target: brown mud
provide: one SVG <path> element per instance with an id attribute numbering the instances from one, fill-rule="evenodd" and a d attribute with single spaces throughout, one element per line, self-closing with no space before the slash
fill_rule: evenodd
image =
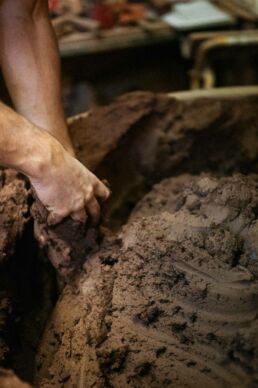
<path id="1" fill-rule="evenodd" d="M 258 196 L 257 181 L 237 175 L 232 178 L 188 177 L 178 179 L 171 178 L 161 183 L 139 204 L 130 221 L 123 229 L 119 239 L 110 242 L 86 262 L 85 271 L 75 284 L 66 287 L 49 323 L 39 351 L 38 362 L 37 387 L 157 387 L 161 386 L 196 387 L 256 387 L 258 383 L 258 321 L 257 317 L 258 305 L 258 242 L 257 216 Z M 162 201 L 157 201 L 160 192 Z"/>
<path id="2" fill-rule="evenodd" d="M 79 159 L 99 176 L 106 178 L 112 187 L 112 196 L 108 206 L 107 216 L 110 220 L 107 226 L 117 229 L 125 222 L 135 204 L 156 183 L 167 177 L 188 173 L 195 174 L 202 172 L 210 172 L 220 175 L 229 175 L 235 172 L 241 172 L 245 174 L 258 170 L 257 158 L 258 148 L 258 139 L 257 128 L 258 122 L 257 97 L 221 100 L 217 99 L 208 100 L 202 99 L 184 102 L 162 95 L 140 92 L 124 95 L 107 107 L 95 109 L 87 118 L 74 118 L 70 123 L 70 131 Z"/>
<path id="3" fill-rule="evenodd" d="M 0 171 L 0 252 L 0 265 L 2 270 L 0 276 L 1 280 L 0 289 L 0 362 L 4 360 L 9 349 L 5 339 L 6 335 L 5 330 L 7 321 L 11 313 L 11 297 L 10 292 L 6 286 L 3 272 L 6 276 L 6 272 L 2 269 L 6 267 L 8 261 L 15 251 L 17 241 L 22 235 L 29 217 L 28 213 L 29 209 L 27 201 L 28 193 L 24 180 L 19 179 L 19 175 L 9 170 L 7 171 Z"/>
<path id="4" fill-rule="evenodd" d="M 24 380 L 33 380 L 33 364 L 37 347 L 46 321 L 56 300 L 56 285 L 54 272 L 45 258 L 40 257 L 39 250 L 33 235 L 33 224 L 30 212 L 30 208 L 33 201 L 28 182 L 20 175 L 10 170 L 0 171 L 0 363 L 1 367 L 13 368 Z M 17 387 L 14 384 L 17 380 L 8 372 L 0 371 L 0 387 Z"/>
<path id="5" fill-rule="evenodd" d="M 70 119 L 70 131 L 80 160 L 101 177 L 109 180 L 113 193 L 106 213 L 106 237 L 99 247 L 99 232 L 93 231 L 91 237 L 87 239 L 88 228 L 82 225 L 72 225 L 69 219 L 54 229 L 46 226 L 46 214 L 38 207 L 32 211 L 37 229 L 54 267 L 67 279 L 85 262 L 80 275 L 65 287 L 49 319 L 38 353 L 34 377 L 35 387 L 156 387 L 165 386 L 188 387 L 256 387 L 258 383 L 257 369 L 258 359 L 258 269 L 257 254 L 258 182 L 255 175 L 258 171 L 257 159 L 258 149 L 258 97 L 227 100 L 201 100 L 181 102 L 165 96 L 138 92 L 122 97 L 108 107 L 99 108 L 87 115 Z M 17 291 L 7 299 L 0 297 L 0 339 L 8 356 L 2 365 L 13 368 L 19 376 L 32 382 L 35 353 L 46 321 L 54 303 L 55 277 L 45 267 L 45 257 L 38 258 L 38 245 L 33 241 L 34 249 L 17 256 L 17 242 L 24 251 L 24 234 L 27 246 L 32 237 L 31 215 L 26 211 L 24 216 L 29 227 L 7 239 L 1 254 L 11 262 L 14 273 L 28 255 L 36 264 L 37 282 L 30 282 L 30 291 L 36 287 L 41 304 L 35 307 L 27 295 L 18 304 L 28 306 L 21 314 L 11 314 L 25 322 L 21 328 L 14 325 L 11 332 L 27 340 L 22 350 L 2 333 L 9 333 L 8 313 L 17 302 Z M 25 192 L 25 205 L 31 209 L 31 194 Z M 7 223 L 0 235 L 13 230 Z M 0 268 L 0 275 L 6 280 L 8 274 Z M 23 372 L 25 362 L 25 358 L 29 371 Z M 27 183 L 19 177 L 24 186 L 28 192 Z M 25 270 L 21 276 L 30 278 Z M 15 277 L 11 276 L 9 282 L 15 282 Z M 33 320 L 39 323 L 33 327 Z"/>
<path id="6" fill-rule="evenodd" d="M 46 250 L 46 254 L 59 275 L 62 282 L 67 282 L 76 276 L 81 270 L 86 257 L 99 249 L 98 241 L 100 241 L 98 230 L 91 225 L 75 221 L 68 217 L 59 224 L 51 226 L 47 223 L 48 212 L 39 200 L 34 193 L 35 201 L 32 207 L 32 215 L 34 219 L 34 233 L 42 248 Z"/>

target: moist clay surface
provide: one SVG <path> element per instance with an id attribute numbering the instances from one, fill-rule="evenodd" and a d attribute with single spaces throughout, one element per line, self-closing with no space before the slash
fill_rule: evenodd
<path id="1" fill-rule="evenodd" d="M 76 117 L 70 121 L 70 131 L 79 159 L 99 176 L 108 180 L 112 189 L 112 196 L 107 207 L 108 227 L 117 230 L 125 221 L 135 203 L 156 183 L 167 177 L 186 173 L 199 174 L 203 172 L 211 172 L 220 175 L 228 175 L 238 171 L 247 174 L 257 170 L 258 136 L 257 132 L 258 120 L 258 97 L 236 99 L 200 99 L 183 102 L 164 95 L 156 95 L 151 93 L 137 92 L 120 97 L 112 104 L 106 107 L 93 110 L 88 116 Z"/>
<path id="2" fill-rule="evenodd" d="M 46 320 L 55 300 L 55 276 L 43 267 L 37 257 L 39 250 L 33 238 L 31 213 L 36 220 L 36 236 L 45 248 L 53 265 L 68 283 L 62 292 L 49 320 L 38 353 L 34 376 L 34 387 L 84 387 L 210 387 L 257 387 L 258 344 L 257 311 L 258 304 L 257 275 L 257 182 L 255 176 L 249 177 L 244 175 L 257 174 L 258 128 L 258 98 L 215 100 L 178 101 L 165 96 L 139 92 L 123 96 L 111 105 L 70 120 L 70 131 L 79 159 L 100 177 L 108 179 L 113 193 L 108 206 L 106 226 L 106 237 L 99 247 L 99 232 L 74 224 L 68 219 L 55 228 L 49 228 L 46 221 L 47 215 L 37 208 L 30 211 L 32 200 L 28 185 L 19 175 L 9 172 L 1 172 L 0 253 L 0 274 L 2 280 L 0 294 L 0 355 L 1 365 L 12 368 L 24 380 L 32 381 L 35 352 Z M 15 300 L 12 285 L 20 282 L 17 295 L 25 295 Z M 14 333 L 19 340 L 19 347 L 10 343 Z M 84 268 L 78 277 L 71 281 L 71 277 L 81 268 L 85 261 Z M 9 328 L 10 315 L 15 325 Z M 16 309 L 23 308 L 22 314 Z"/>
<path id="3" fill-rule="evenodd" d="M 85 270 L 75 284 L 66 287 L 50 320 L 38 354 L 36 387 L 158 387 L 162 386 L 193 387 L 256 387 L 258 383 L 257 367 L 258 361 L 258 322 L 257 318 L 258 298 L 258 242 L 257 216 L 258 196 L 256 180 L 239 175 L 229 178 L 216 178 L 206 175 L 199 177 L 184 176 L 167 179 L 153 189 L 138 205 L 121 234 L 112 240 L 107 241 L 98 253 L 90 257 L 85 265 Z"/>
<path id="4" fill-rule="evenodd" d="M 38 344 L 46 321 L 52 308 L 55 297 L 55 276 L 52 269 L 47 261 L 39 260 L 39 251 L 33 236 L 33 225 L 30 213 L 30 209 L 32 202 L 31 190 L 28 183 L 22 175 L 10 170 L 1 170 L 0 175 L 0 366 L 15 369 L 16 373 L 24 380 L 32 380 L 33 368 L 33 362 Z M 28 387 L 28 385 L 21 382 L 11 371 L 0 369 L 0 388 L 9 387 L 13 388 Z"/>
<path id="5" fill-rule="evenodd" d="M 6 268 L 10 259 L 15 251 L 17 242 L 21 237 L 29 218 L 28 212 L 29 208 L 27 200 L 29 195 L 24 181 L 14 172 L 10 170 L 0 171 L 0 281 L 0 360 L 1 364 L 4 362 L 9 350 L 9 347 L 6 340 L 7 335 L 6 330 L 6 324 L 11 314 L 12 306 L 12 298 L 9 285 L 8 272 Z"/>

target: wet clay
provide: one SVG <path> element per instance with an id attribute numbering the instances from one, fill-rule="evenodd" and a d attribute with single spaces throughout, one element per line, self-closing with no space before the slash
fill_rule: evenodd
<path id="1" fill-rule="evenodd" d="M 257 367 L 258 334 L 257 321 L 258 293 L 257 248 L 257 215 L 258 203 L 256 178 L 237 175 L 230 177 L 235 172 L 246 174 L 257 173 L 258 141 L 257 137 L 258 115 L 256 97 L 226 100 L 200 100 L 183 102 L 161 95 L 139 92 L 123 96 L 111 105 L 70 120 L 70 130 L 79 159 L 100 177 L 108 179 L 113 191 L 107 215 L 111 220 L 105 224 L 118 231 L 100 243 L 97 231 L 68 219 L 55 227 L 47 225 L 47 211 L 36 202 L 31 210 L 35 220 L 36 236 L 47 253 L 53 265 L 68 283 L 61 295 L 47 326 L 38 354 L 35 372 L 35 386 L 40 388 L 59 387 L 166 387 L 254 387 L 258 386 Z M 2 269 L 14 254 L 34 242 L 32 230 L 23 231 L 30 217 L 31 199 L 26 182 L 18 175 L 2 172 L 0 196 L 4 205 L 0 214 L 0 274 L 5 281 L 8 277 Z M 18 305 L 27 305 L 22 316 L 31 316 L 21 337 L 26 349 L 22 352 L 13 346 L 14 368 L 21 377 L 28 364 L 32 371 L 35 351 L 46 317 L 54 303 L 47 298 L 54 294 L 50 276 L 28 289 L 26 296 Z M 7 286 L 0 289 L 0 361 L 5 360 L 8 349 L 7 333 L 11 337 L 6 325 L 13 307 Z M 15 275 L 21 273 L 26 255 L 31 257 L 27 267 L 31 269 L 35 254 L 25 250 L 25 254 L 12 264 Z M 30 337 L 34 337 L 33 348 L 28 361 L 24 356 L 29 348 Z M 28 301 L 34 292 L 39 291 L 35 296 L 37 308 L 33 309 Z M 22 275 L 24 289 L 29 279 L 26 270 Z M 24 245 L 16 245 L 21 238 Z M 8 283 L 17 281 L 13 277 Z"/>
<path id="2" fill-rule="evenodd" d="M 56 285 L 55 276 L 46 259 L 39 259 L 39 251 L 33 236 L 33 224 L 30 210 L 33 200 L 29 183 L 22 175 L 10 170 L 0 171 L 0 366 L 15 369 L 16 373 L 24 380 L 32 379 L 33 361 L 40 337 L 56 297 L 55 292 Z M 9 371 L 0 370 L 0 387 L 12 387 L 16 388 L 29 386 L 18 381 L 17 377 Z"/>
<path id="3" fill-rule="evenodd" d="M 107 178 L 113 189 L 106 216 L 108 226 L 117 229 L 127 217 L 132 207 L 151 185 L 167 176 L 176 175 L 185 171 L 195 173 L 210 170 L 225 174 L 234 171 L 243 171 L 248 168 L 256 171 L 256 156 L 258 149 L 256 127 L 258 120 L 257 106 L 258 98 L 241 99 L 241 114 L 239 110 L 239 100 L 227 100 L 223 102 L 216 100 L 201 100 L 184 103 L 163 95 L 156 95 L 151 93 L 137 92 L 123 96 L 107 107 L 94 109 L 89 115 L 83 115 L 69 120 L 70 131 L 78 158 L 100 177 Z M 46 251 L 53 265 L 66 282 L 79 271 L 88 254 L 97 248 L 98 233 L 88 223 L 84 225 L 69 219 L 54 227 L 47 225 L 47 212 L 37 201 L 33 208 L 36 236 Z"/>
<path id="4" fill-rule="evenodd" d="M 258 97 L 220 100 L 216 99 L 200 99 L 186 102 L 177 100 L 164 95 L 157 95 L 150 93 L 136 92 L 120 97 L 112 105 L 94 110 L 89 115 L 71 120 L 70 131 L 79 159 L 99 176 L 108 180 L 112 188 L 112 196 L 109 202 L 107 216 L 110 220 L 108 228 L 118 229 L 126 220 L 134 204 L 150 189 L 152 185 L 167 177 L 186 173 L 199 174 L 203 172 L 211 172 L 220 175 L 227 175 L 236 172 L 250 173 L 252 171 L 258 171 L 257 164 L 258 140 L 257 128 L 258 122 Z"/>
<path id="5" fill-rule="evenodd" d="M 0 266 L 14 253 L 16 241 L 22 236 L 25 225 L 29 218 L 29 211 L 28 198 L 29 192 L 25 182 L 20 175 L 11 170 L 0 171 Z"/>
<path id="6" fill-rule="evenodd" d="M 159 176 L 163 176 L 166 170 L 169 174 L 176 169 L 182 172 L 185 168 L 192 172 L 197 171 L 217 170 L 223 173 L 242 170 L 256 163 L 256 154 L 258 149 L 256 128 L 258 121 L 257 103 L 258 97 L 226 99 L 201 99 L 186 101 L 180 101 L 165 95 L 146 92 L 135 92 L 122 96 L 108 106 L 94 109 L 88 114 L 77 116 L 69 120 L 69 129 L 79 160 L 90 169 L 95 171 L 108 161 L 107 157 L 110 153 L 114 161 L 115 152 L 125 151 L 124 158 L 120 158 L 120 163 L 127 163 L 129 167 L 132 162 L 138 162 L 140 167 Z M 132 142 L 135 148 L 130 154 L 135 160 L 127 158 L 128 152 L 131 152 Z M 109 173 L 113 173 L 108 165 Z"/>
<path id="7" fill-rule="evenodd" d="M 23 234 L 25 226 L 30 218 L 28 201 L 29 191 L 26 186 L 26 182 L 16 172 L 9 170 L 0 171 L 0 281 L 0 362 L 3 363 L 9 350 L 9 346 L 6 342 L 7 333 L 6 332 L 6 323 L 12 311 L 12 299 L 10 291 L 6 285 L 8 283 L 8 279 L 6 279 L 6 273 L 5 268 L 8 264 L 8 262 L 14 253 L 16 248 L 17 242 Z"/>
<path id="8" fill-rule="evenodd" d="M 219 178 L 205 175 L 200 177 L 185 176 L 167 179 L 153 189 L 141 202 L 120 234 L 105 243 L 97 254 L 92 255 L 85 264 L 85 269 L 77 282 L 66 287 L 49 322 L 39 351 L 36 378 L 36 387 L 161 387 L 256 387 L 258 383 L 258 322 L 257 318 L 258 298 L 258 240 L 257 217 L 258 195 L 256 180 L 239 175 L 229 178 Z"/>
<path id="9" fill-rule="evenodd" d="M 100 238 L 100 234 L 97 229 L 90 224 L 90 222 L 84 223 L 75 221 L 68 217 L 60 223 L 56 225 L 49 225 L 47 221 L 48 215 L 48 211 L 37 198 L 34 192 L 35 201 L 32 207 L 32 213 L 34 220 L 34 229 L 35 235 L 40 244 L 41 248 L 44 248 L 48 257 L 60 276 L 63 282 L 69 282 L 77 273 L 81 271 L 82 266 L 88 255 L 98 249 L 98 238 Z"/>

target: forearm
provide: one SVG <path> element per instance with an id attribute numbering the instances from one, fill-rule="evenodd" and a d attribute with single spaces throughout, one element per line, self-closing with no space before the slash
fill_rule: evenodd
<path id="1" fill-rule="evenodd" d="M 68 133 L 61 98 L 60 65 L 58 50 L 52 27 L 48 17 L 47 0 L 27 0 L 23 1 L 17 0 L 1 0 L 0 5 L 0 60 L 2 69 L 7 86 L 16 109 L 19 113 L 28 119 L 39 127 L 48 131 L 52 134 L 71 152 L 72 146 Z"/>
<path id="2" fill-rule="evenodd" d="M 45 174 L 48 167 L 55 162 L 51 159 L 58 157 L 62 152 L 62 147 L 57 140 L 45 131 L 40 129 L 30 122 L 0 102 L 0 165 L 13 168 L 23 173 L 32 179 L 40 179 L 41 176 Z"/>
<path id="3" fill-rule="evenodd" d="M 48 16 L 47 0 L 0 0 L 0 63 L 7 86 L 18 114 L 0 103 L 0 164 L 14 168 L 28 176 L 39 198 L 49 212 L 49 221 L 57 223 L 67 216 L 85 222 L 85 209 L 95 223 L 98 219 L 100 212 L 98 198 L 107 199 L 110 190 L 77 160 L 73 156 L 73 150 L 69 137 L 61 101 L 60 66 L 57 46 Z"/>

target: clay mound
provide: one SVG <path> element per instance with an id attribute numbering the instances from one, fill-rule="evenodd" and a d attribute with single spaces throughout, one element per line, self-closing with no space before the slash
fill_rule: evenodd
<path id="1" fill-rule="evenodd" d="M 78 158 L 99 177 L 107 179 L 112 187 L 112 196 L 109 202 L 107 216 L 110 220 L 108 227 L 118 230 L 121 225 L 125 223 L 133 205 L 149 190 L 152 185 L 168 177 L 181 175 L 186 173 L 197 174 L 204 172 L 209 172 L 223 176 L 239 172 L 246 174 L 252 172 L 257 173 L 258 135 L 257 131 L 258 121 L 258 97 L 223 99 L 200 99 L 189 101 L 180 101 L 164 95 L 160 95 L 144 92 L 136 92 L 122 96 L 109 106 L 95 109 L 90 114 L 70 119 L 70 132 L 75 145 Z"/>
<path id="2" fill-rule="evenodd" d="M 28 201 L 29 191 L 23 178 L 17 172 L 10 170 L 0 171 L 0 265 L 4 263 L 14 252 L 17 239 L 21 237 L 24 231 L 24 227 L 30 218 L 29 213 L 29 206 Z"/>
<path id="3" fill-rule="evenodd" d="M 81 270 L 84 263 L 88 255 L 94 253 L 98 248 L 98 242 L 100 234 L 96 228 L 91 223 L 83 223 L 71 220 L 71 217 L 67 217 L 60 223 L 54 226 L 48 225 L 47 218 L 49 213 L 34 193 L 35 201 L 31 209 L 31 212 L 34 219 L 34 233 L 39 243 L 40 247 L 46 251 L 47 255 L 53 266 L 57 270 L 61 280 L 66 283 L 73 279 Z"/>
<path id="4" fill-rule="evenodd" d="M 206 176 L 199 178 L 168 179 L 155 188 L 153 198 L 170 198 L 171 191 L 179 186 L 183 201 L 177 206 L 179 196 L 174 193 L 175 200 L 160 203 L 156 206 L 149 195 L 134 214 L 135 220 L 130 221 L 119 238 L 106 244 L 99 253 L 90 258 L 77 284 L 67 286 L 59 301 L 47 328 L 39 354 L 36 386 L 41 387 L 161 387 L 256 387 L 258 383 L 258 322 L 257 318 L 258 298 L 258 267 L 256 242 L 258 238 L 257 221 L 258 194 L 255 180 L 240 176 L 218 179 Z"/>
<path id="5" fill-rule="evenodd" d="M 106 166 L 106 171 L 112 174 L 113 169 L 117 174 L 125 163 L 131 169 L 136 165 L 141 168 L 141 173 L 147 172 L 160 176 L 177 170 L 184 171 L 217 171 L 224 172 L 241 171 L 256 167 L 258 113 L 256 108 L 258 97 L 219 99 L 202 99 L 186 101 L 181 101 L 162 94 L 155 94 L 148 92 L 134 92 L 119 97 L 110 105 L 94 109 L 90 113 L 74 117 L 69 120 L 69 129 L 79 160 L 90 169 L 96 171 L 104 169 L 110 155 L 112 159 L 120 157 L 118 168 Z M 130 156 L 132 160 L 125 157 Z"/>
<path id="6" fill-rule="evenodd" d="M 182 207 L 185 203 L 184 190 L 189 191 L 189 187 L 199 180 L 199 176 L 193 176 L 185 174 L 177 177 L 165 179 L 160 183 L 153 186 L 151 191 L 144 196 L 143 199 L 138 202 L 131 213 L 128 222 L 133 222 L 138 219 L 158 214 L 162 212 L 166 211 L 170 213 L 174 213 Z M 194 194 L 190 200 L 192 204 L 192 208 L 196 206 L 200 203 L 199 198 L 196 196 Z"/>
<path id="7" fill-rule="evenodd" d="M 2 170 L 0 173 L 0 363 L 3 363 L 9 351 L 9 348 L 6 342 L 6 323 L 12 311 L 12 307 L 10 291 L 6 284 L 7 282 L 5 268 L 15 251 L 17 242 L 21 237 L 23 235 L 26 224 L 30 218 L 29 211 L 29 205 L 28 200 L 30 192 L 23 178 L 17 173 L 11 170 Z"/>

